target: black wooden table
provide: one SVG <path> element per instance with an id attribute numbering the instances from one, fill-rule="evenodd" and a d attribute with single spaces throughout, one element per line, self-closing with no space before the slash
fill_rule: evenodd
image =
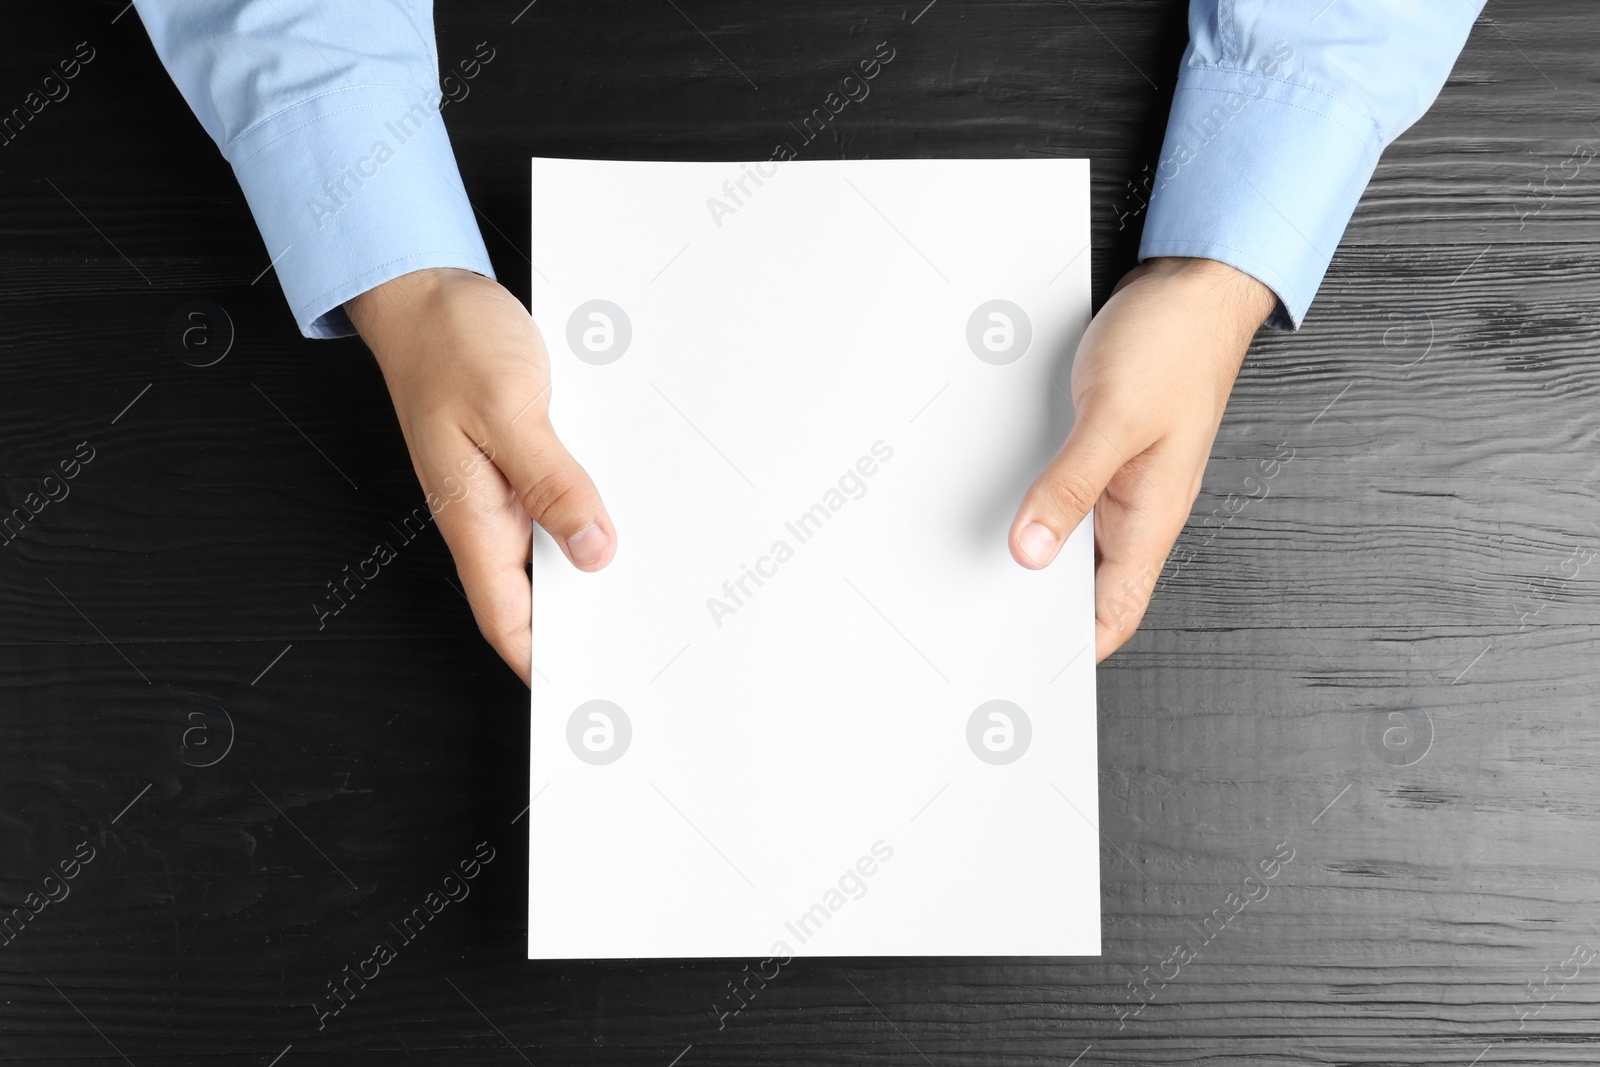
<path id="1" fill-rule="evenodd" d="M 94 60 L 0 152 L 0 505 L 45 504 L 0 547 L 0 910 L 46 902 L 0 937 L 0 1061 L 44 1064 L 909 1064 L 1550 1064 L 1600 1061 L 1595 720 L 1600 524 L 1592 444 L 1600 431 L 1593 298 L 1600 275 L 1599 18 L 1582 0 L 1492 5 L 1434 110 L 1387 154 L 1303 332 L 1260 338 L 1238 385 L 1192 522 L 1140 635 L 1100 671 L 1103 959 L 798 961 L 736 1016 L 717 1018 L 745 961 L 543 964 L 525 961 L 527 692 L 479 638 L 437 533 L 418 539 L 321 632 L 312 603 L 421 499 L 378 372 L 360 343 L 299 338 L 233 176 L 165 76 L 126 0 L 4 6 L 3 112 L 86 41 Z M 1180 0 L 732 4 L 512 1 L 440 5 L 439 50 L 446 67 L 487 41 L 496 57 L 444 112 L 499 273 L 526 296 L 529 155 L 757 159 L 879 41 L 893 42 L 896 62 L 814 147 L 816 156 L 1067 156 L 1093 159 L 1095 293 L 1102 298 L 1136 251 L 1141 168 L 1155 164 L 1186 26 Z M 404 942 L 391 927 L 473 854 L 492 856 L 461 899 Z M 384 938 L 398 955 L 320 1027 L 316 1007 Z M 1232 514 L 1223 503 L 1265 459 L 1283 456 L 1269 495 Z M 1227 903 L 1260 860 L 1291 853 L 1261 899 Z M 169 336 L 173 321 L 208 324 L 203 354 Z"/>

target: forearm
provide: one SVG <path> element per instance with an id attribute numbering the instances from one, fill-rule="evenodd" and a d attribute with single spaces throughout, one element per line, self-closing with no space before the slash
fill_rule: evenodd
<path id="1" fill-rule="evenodd" d="M 1300 325 L 1383 149 L 1427 110 L 1443 84 L 1482 4 L 1478 1 L 1397 4 L 1378 0 L 1191 0 L 1191 41 L 1184 57 L 1142 240 L 1140 257 L 1191 256 L 1219 259 L 1251 274 L 1273 289 L 1279 301 L 1269 324 L 1290 328 Z"/>
<path id="2" fill-rule="evenodd" d="M 137 7 L 159 56 L 202 124 L 234 169 L 263 236 L 266 251 L 304 335 L 329 338 L 353 332 L 341 305 L 373 286 L 419 268 L 447 266 L 493 275 L 438 108 L 438 76 L 430 4 L 386 0 L 228 0 L 198 5 L 189 0 L 143 0 Z"/>

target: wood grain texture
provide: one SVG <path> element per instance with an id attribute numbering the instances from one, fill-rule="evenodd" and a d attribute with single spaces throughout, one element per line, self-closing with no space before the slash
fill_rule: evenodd
<path id="1" fill-rule="evenodd" d="M 525 962 L 526 693 L 477 636 L 440 539 L 429 530 L 322 631 L 310 606 L 320 588 L 421 502 L 379 375 L 359 343 L 300 340 L 280 295 L 233 177 L 162 72 L 136 18 L 107 2 L 7 8 L 0 107 L 86 38 L 99 57 L 0 157 L 0 504 L 9 510 L 85 440 L 96 457 L 0 556 L 0 904 L 16 905 L 84 841 L 96 858 L 0 952 L 0 1060 L 46 1064 L 535 1064 L 634 1065 L 1580 1064 L 1597 1060 L 1600 960 L 1572 971 L 1575 944 L 1600 945 L 1596 626 L 1600 563 L 1566 563 L 1600 546 L 1596 472 L 1600 172 L 1586 169 L 1529 218 L 1524 186 L 1595 140 L 1600 23 L 1578 0 L 1490 6 L 1435 108 L 1386 155 L 1304 330 L 1259 339 L 1233 398 L 1196 511 L 1139 637 L 1100 671 L 1103 959 L 797 961 L 725 1026 L 712 1009 L 746 961 L 541 964 Z M 1185 28 L 1182 0 L 863 4 L 558 3 L 439 5 L 439 53 L 447 64 L 487 40 L 498 56 L 445 116 L 499 273 L 527 296 L 528 156 L 757 158 L 878 40 L 895 42 L 897 61 L 811 151 L 822 157 L 1087 155 L 1094 165 L 1094 279 L 1102 298 L 1136 252 L 1137 222 L 1118 228 L 1127 184 L 1156 159 Z M 449 906 L 323 1030 L 311 1004 L 481 841 L 496 851 L 465 901 Z M 209 369 L 184 365 L 164 339 L 172 311 L 192 298 L 223 305 L 237 333 L 228 359 Z M 1200 925 L 1281 842 L 1295 854 L 1260 898 L 1209 939 Z M 1425 757 L 1396 764 L 1369 740 L 1374 723 L 1432 724 Z M 1229 508 L 1281 444 L 1293 450 L 1263 498 Z M 1161 965 L 1181 939 L 1200 948 L 1175 976 Z"/>

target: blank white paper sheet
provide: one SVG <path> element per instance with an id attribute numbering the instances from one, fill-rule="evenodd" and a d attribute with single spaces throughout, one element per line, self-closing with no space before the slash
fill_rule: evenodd
<path id="1" fill-rule="evenodd" d="M 940 160 L 684 163 L 533 160 L 532 307 L 553 364 L 552 418 L 565 443 L 595 479 L 618 530 L 618 554 L 604 572 L 578 573 L 547 534 L 536 532 L 533 561 L 529 958 L 587 958 L 1099 955 L 1100 937 L 1092 531 L 1087 521 L 1042 573 L 1014 563 L 1006 539 L 1019 499 L 1071 429 L 1070 358 L 1091 313 L 1087 160 Z"/>

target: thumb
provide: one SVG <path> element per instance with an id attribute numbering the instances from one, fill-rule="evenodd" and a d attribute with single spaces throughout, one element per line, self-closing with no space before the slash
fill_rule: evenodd
<path id="1" fill-rule="evenodd" d="M 617 535 L 592 479 L 560 441 L 545 413 L 527 412 L 527 417 L 513 422 L 503 441 L 504 448 L 484 453 L 503 472 L 528 515 L 551 535 L 574 565 L 584 571 L 596 571 L 608 565 L 615 553 Z"/>
<path id="2" fill-rule="evenodd" d="M 1026 493 L 1011 527 L 1009 542 L 1012 557 L 1025 568 L 1040 569 L 1051 563 L 1064 543 L 1097 502 L 1113 477 L 1128 459 L 1111 441 L 1090 425 L 1080 412 L 1063 446 Z"/>

